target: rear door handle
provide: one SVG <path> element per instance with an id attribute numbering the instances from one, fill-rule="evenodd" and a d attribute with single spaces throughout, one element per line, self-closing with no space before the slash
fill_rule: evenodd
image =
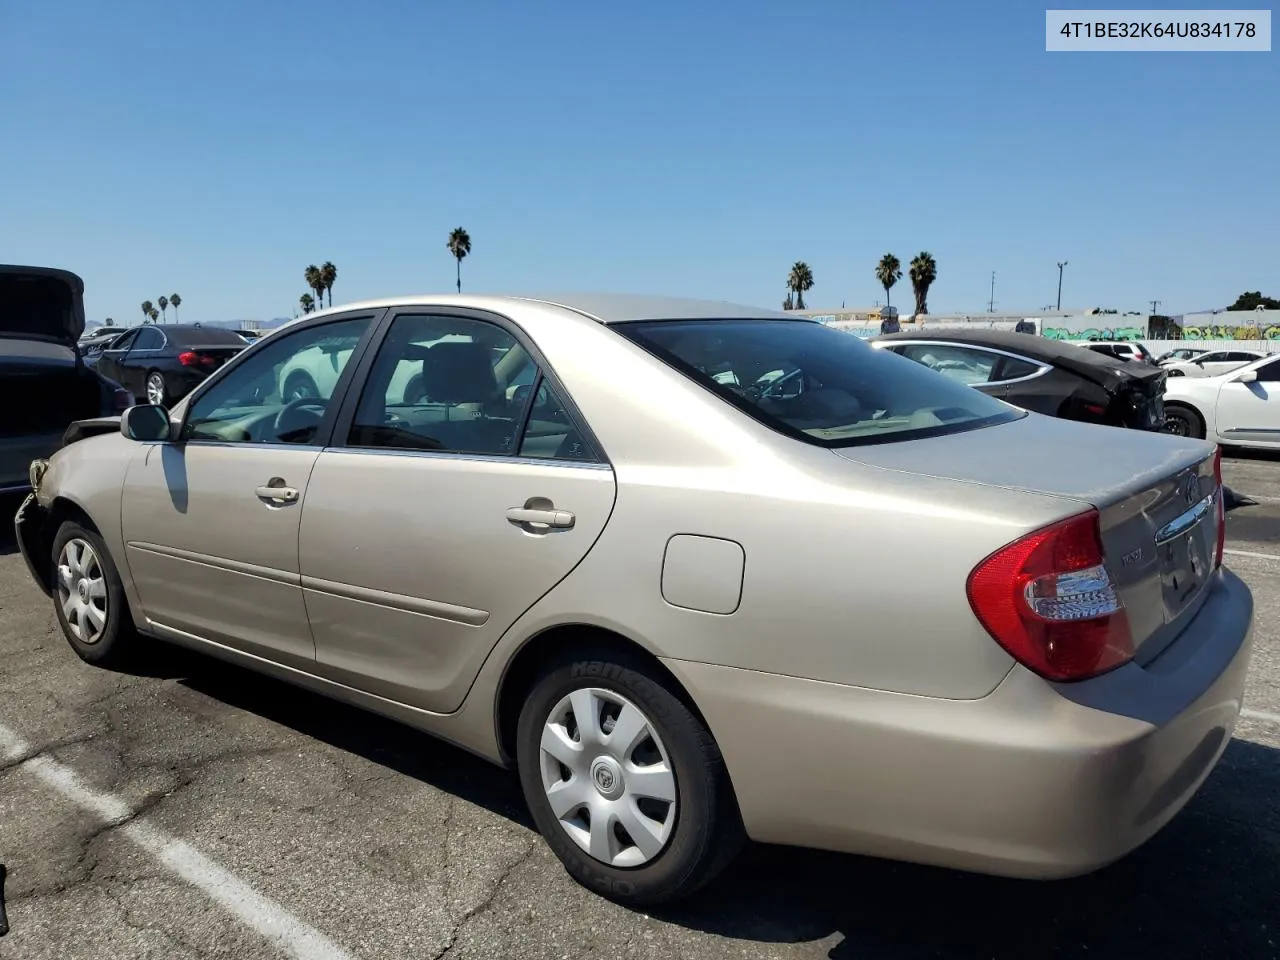
<path id="1" fill-rule="evenodd" d="M 257 486 L 255 492 L 257 497 L 265 501 L 289 503 L 297 501 L 299 494 L 297 489 L 282 485 L 269 485 Z"/>
<path id="2" fill-rule="evenodd" d="M 512 507 L 508 509 L 506 513 L 507 519 L 514 524 L 523 525 L 541 525 L 552 528 L 563 529 L 573 528 L 575 521 L 575 516 L 572 512 L 561 510 Z"/>

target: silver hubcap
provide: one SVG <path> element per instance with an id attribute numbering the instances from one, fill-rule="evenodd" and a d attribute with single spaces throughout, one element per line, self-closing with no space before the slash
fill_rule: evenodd
<path id="1" fill-rule="evenodd" d="M 164 400 L 164 381 L 159 375 L 153 374 L 147 378 L 146 388 L 148 401 L 153 404 L 162 404 Z"/>
<path id="2" fill-rule="evenodd" d="M 543 729 L 540 754 L 542 784 L 551 809 L 570 838 L 592 858 L 616 867 L 638 867 L 657 857 L 667 845 L 677 818 L 677 788 L 667 751 L 651 722 L 636 705 L 613 691 L 597 688 L 575 690 L 554 706 Z"/>
<path id="3" fill-rule="evenodd" d="M 61 607 L 68 626 L 75 638 L 86 644 L 94 644 L 100 639 L 107 622 L 107 593 L 103 569 L 98 557 L 90 544 L 81 539 L 71 539 L 63 546 L 58 559 L 58 585 Z"/>

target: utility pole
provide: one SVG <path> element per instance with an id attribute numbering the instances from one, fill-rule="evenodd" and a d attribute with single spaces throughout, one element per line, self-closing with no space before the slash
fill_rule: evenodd
<path id="1" fill-rule="evenodd" d="M 991 280 L 991 294 L 988 306 L 988 313 L 994 313 L 994 306 L 995 302 L 994 298 L 995 276 L 996 276 L 995 271 L 992 271 Z"/>
<path id="2" fill-rule="evenodd" d="M 1059 273 L 1057 300 L 1056 310 L 1061 311 L 1061 298 L 1063 275 L 1063 270 L 1068 263 L 1067 261 L 1057 262 Z"/>
<path id="3" fill-rule="evenodd" d="M 1157 300 L 1148 301 L 1151 305 L 1152 315 L 1157 315 L 1158 307 L 1162 301 Z"/>

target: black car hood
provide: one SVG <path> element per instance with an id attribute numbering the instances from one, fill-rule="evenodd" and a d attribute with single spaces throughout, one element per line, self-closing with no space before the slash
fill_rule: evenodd
<path id="1" fill-rule="evenodd" d="M 45 339 L 68 345 L 74 349 L 85 328 L 85 318 L 83 302 L 84 284 L 80 277 L 68 271 L 51 268 L 0 264 L 0 337 Z"/>
<path id="2" fill-rule="evenodd" d="M 1036 335 L 990 330 L 925 329 L 873 337 L 874 342 L 886 342 L 923 340 L 983 346 L 1015 353 L 1062 368 L 1110 390 L 1125 381 L 1162 382 L 1168 376 L 1164 369 L 1151 364 L 1120 360 L 1077 345 Z"/>

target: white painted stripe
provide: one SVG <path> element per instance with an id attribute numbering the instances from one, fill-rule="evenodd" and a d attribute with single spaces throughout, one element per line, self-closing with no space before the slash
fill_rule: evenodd
<path id="1" fill-rule="evenodd" d="M 1280 725 L 1280 714 L 1264 711 L 1248 709 L 1242 709 L 1241 716 L 1251 719 L 1259 720 Z"/>
<path id="2" fill-rule="evenodd" d="M 1224 555 L 1247 557 L 1257 559 L 1280 561 L 1280 555 L 1260 552 L 1247 551 L 1232 549 L 1223 549 Z"/>
<path id="3" fill-rule="evenodd" d="M 169 870 L 214 901 L 243 923 L 288 954 L 303 960 L 353 960 L 351 955 L 323 934 L 296 917 L 193 847 L 140 820 L 128 821 L 133 812 L 124 801 L 114 796 L 96 791 L 84 783 L 72 769 L 40 754 L 19 765 L 57 793 L 107 824 L 122 824 L 119 831 L 144 849 Z M 30 744 L 0 723 L 0 753 L 11 762 L 32 753 Z"/>

